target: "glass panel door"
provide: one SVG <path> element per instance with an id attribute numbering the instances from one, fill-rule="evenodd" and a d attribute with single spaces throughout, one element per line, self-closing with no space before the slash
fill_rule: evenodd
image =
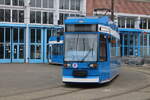
<path id="1" fill-rule="evenodd" d="M 24 28 L 9 28 L 4 27 L 0 28 L 0 62 L 3 63 L 9 63 L 14 62 L 18 63 L 20 62 L 24 62 L 24 43 L 25 45 L 24 38 Z"/>
<path id="2" fill-rule="evenodd" d="M 0 30 L 0 62 L 3 63 L 10 63 L 11 61 L 11 33 L 10 28 L 1 27 Z"/>
<path id="3" fill-rule="evenodd" d="M 22 28 L 13 28 L 12 31 L 13 34 L 12 39 L 12 62 L 17 62 L 17 63 L 21 62 L 19 63 L 24 62 L 25 52 L 24 47 L 25 49 L 25 44 L 24 39 L 25 41 L 24 36 L 24 29 Z"/>
<path id="4" fill-rule="evenodd" d="M 32 63 L 39 63 L 43 62 L 43 53 L 42 38 L 42 33 L 41 29 L 31 29 L 30 32 L 30 57 L 29 62 Z"/>
<path id="5" fill-rule="evenodd" d="M 128 50 L 130 56 L 133 56 L 134 55 L 133 51 L 134 53 L 134 38 L 132 37 L 134 37 L 133 33 L 130 33 L 129 36 L 129 50 L 128 48 L 129 52 Z"/>

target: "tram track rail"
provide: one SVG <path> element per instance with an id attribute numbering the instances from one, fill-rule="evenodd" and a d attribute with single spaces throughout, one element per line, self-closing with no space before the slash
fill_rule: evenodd
<path id="1" fill-rule="evenodd" d="M 123 92 L 114 94 L 107 96 L 99 97 L 92 100 L 102 100 L 109 99 L 120 96 L 128 94 L 139 91 L 146 88 L 150 87 L 150 83 L 149 83 L 145 85 L 131 90 L 127 90 Z M 65 92 L 58 93 L 51 95 L 41 96 L 36 98 L 36 97 L 29 100 L 42 100 L 51 98 L 55 97 L 54 98 L 56 97 L 63 96 L 70 94 L 75 93 L 86 90 L 86 89 L 90 89 L 88 88 L 77 88 L 79 89 L 75 89 L 69 90 Z M 31 91 L 22 92 L 16 93 L 10 95 L 0 96 L 0 100 L 2 98 L 16 96 L 30 94 L 37 92 L 41 92 L 46 90 L 57 89 L 58 89 L 64 86 L 65 85 L 59 85 L 54 87 L 48 88 L 44 88 L 38 89 Z M 146 75 L 149 77 L 150 77 L 150 73 L 147 73 L 141 70 L 136 69 L 137 71 Z"/>
<path id="2" fill-rule="evenodd" d="M 41 92 L 46 90 L 57 89 L 63 87 L 64 85 L 59 85 L 59 86 L 51 87 L 51 88 L 42 88 L 42 89 L 37 89 L 32 91 L 18 92 L 18 93 L 10 94 L 10 95 L 4 95 L 4 96 L 0 96 L 0 100 L 1 100 L 1 98 L 10 98 L 15 96 L 20 96 L 20 95 L 27 95 L 27 94 L 32 94 L 32 93 Z M 85 89 L 76 89 L 71 91 L 69 90 L 68 92 L 63 92 L 58 94 L 54 94 L 54 95 L 47 95 L 47 96 L 42 96 L 37 98 L 34 98 L 29 100 L 42 100 L 43 99 L 51 98 L 52 97 L 62 96 L 63 95 L 71 94 L 71 93 L 78 92 Z M 8 99 L 9 100 L 9 99 Z M 10 100 L 11 100 L 11 99 Z"/>
<path id="3" fill-rule="evenodd" d="M 139 87 L 135 89 L 129 90 L 126 91 L 121 93 L 115 94 L 108 96 L 106 96 L 98 98 L 92 99 L 95 100 L 102 100 L 109 99 L 120 96 L 128 94 L 139 91 L 146 88 L 150 87 L 150 83 L 148 84 L 147 84 L 143 86 Z M 139 69 L 136 69 L 137 71 L 146 75 L 149 77 L 150 77 L 150 72 L 148 73 Z"/>
<path id="4" fill-rule="evenodd" d="M 110 99 L 114 97 L 116 97 L 128 94 L 139 91 L 146 88 L 150 87 L 150 83 L 148 84 L 147 84 L 143 86 L 130 90 L 128 90 L 124 92 L 118 93 L 108 96 L 106 96 L 98 98 L 97 98 L 91 100 L 101 100 Z M 41 100 L 50 98 L 60 96 L 71 94 L 77 92 L 79 92 L 84 90 L 86 89 L 78 89 L 80 90 L 76 90 L 65 93 L 57 94 L 58 95 L 53 95 L 45 97 L 44 97 L 33 99 L 31 100 Z M 147 73 L 140 70 L 136 69 L 137 71 L 142 73 L 150 77 L 150 73 Z"/>
<path id="5" fill-rule="evenodd" d="M 7 97 L 15 96 L 19 95 L 32 93 L 37 92 L 44 91 L 45 90 L 56 89 L 62 87 L 64 85 L 60 85 L 53 87 L 49 87 L 37 89 L 31 90 L 27 91 L 29 90 L 25 91 L 16 93 L 14 93 L 7 95 L 0 96 L 0 98 Z"/>
<path id="6" fill-rule="evenodd" d="M 66 95 L 74 93 L 79 92 L 83 90 L 86 90 L 84 89 L 79 89 L 71 91 L 70 91 L 58 94 L 54 95 L 47 96 L 33 99 L 31 100 L 41 100 L 50 98 L 60 96 Z"/>

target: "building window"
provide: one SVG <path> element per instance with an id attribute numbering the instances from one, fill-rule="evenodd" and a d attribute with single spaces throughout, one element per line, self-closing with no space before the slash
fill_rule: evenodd
<path id="1" fill-rule="evenodd" d="M 71 0 L 71 10 L 76 10 L 76 0 Z"/>
<path id="2" fill-rule="evenodd" d="M 4 20 L 4 9 L 0 9 L 0 22 L 3 22 Z"/>
<path id="3" fill-rule="evenodd" d="M 59 4 L 59 8 L 62 9 L 69 9 L 69 0 L 60 0 Z"/>
<path id="4" fill-rule="evenodd" d="M 18 11 L 16 10 L 12 10 L 12 22 L 18 22 Z"/>
<path id="5" fill-rule="evenodd" d="M 125 17 L 118 17 L 118 27 L 123 28 L 125 28 Z"/>
<path id="6" fill-rule="evenodd" d="M 19 6 L 24 6 L 24 0 L 19 0 Z"/>
<path id="7" fill-rule="evenodd" d="M 41 7 L 41 0 L 36 0 L 36 7 Z"/>
<path id="8" fill-rule="evenodd" d="M 30 14 L 30 23 L 35 23 L 35 11 L 31 11 Z"/>
<path id="9" fill-rule="evenodd" d="M 24 21 L 24 11 L 22 10 L 12 10 L 12 22 L 18 22 L 23 23 Z"/>
<path id="10" fill-rule="evenodd" d="M 48 21 L 47 16 L 47 12 L 43 12 L 43 24 L 47 24 L 47 19 Z"/>
<path id="11" fill-rule="evenodd" d="M 69 0 L 65 0 L 64 5 L 64 9 L 69 9 Z"/>
<path id="12" fill-rule="evenodd" d="M 17 6 L 18 4 L 18 0 L 12 0 L 13 4 L 13 5 Z"/>
<path id="13" fill-rule="evenodd" d="M 135 18 L 126 18 L 127 23 L 126 24 L 126 28 L 134 28 L 135 24 Z"/>
<path id="14" fill-rule="evenodd" d="M 4 0 L 0 0 L 0 4 L 4 4 Z"/>
<path id="15" fill-rule="evenodd" d="M 64 5 L 64 0 L 60 0 L 59 3 L 59 9 L 63 9 L 64 7 L 63 3 Z"/>
<path id="16" fill-rule="evenodd" d="M 11 18 L 13 23 L 14 22 L 24 23 L 24 11 L 22 10 L 12 10 L 12 19 L 11 16 L 11 10 L 9 9 L 0 9 L 0 22 L 11 22 Z"/>
<path id="17" fill-rule="evenodd" d="M 53 0 L 43 0 L 43 8 L 53 8 L 54 2 Z"/>
<path id="18" fill-rule="evenodd" d="M 39 11 L 31 11 L 30 14 L 30 23 L 41 23 L 41 12 Z"/>
<path id="19" fill-rule="evenodd" d="M 75 17 L 77 15 L 75 14 L 70 14 L 71 17 Z"/>
<path id="20" fill-rule="evenodd" d="M 24 22 L 24 11 L 23 10 L 19 10 L 19 22 L 22 23 Z"/>
<path id="21" fill-rule="evenodd" d="M 140 28 L 143 29 L 147 29 L 147 18 L 141 18 L 140 23 Z"/>
<path id="22" fill-rule="evenodd" d="M 53 8 L 54 2 L 53 0 L 49 0 L 49 8 Z"/>
<path id="23" fill-rule="evenodd" d="M 48 3 L 48 0 L 43 0 L 43 8 L 49 8 L 47 7 Z"/>
<path id="24" fill-rule="evenodd" d="M 5 9 L 5 22 L 10 22 L 10 10 L 9 9 Z"/>
<path id="25" fill-rule="evenodd" d="M 10 5 L 10 0 L 0 0 L 0 5 Z"/>
<path id="26" fill-rule="evenodd" d="M 41 7 L 41 0 L 31 0 L 31 7 Z"/>
<path id="27" fill-rule="evenodd" d="M 59 25 L 63 24 L 63 19 L 64 21 L 63 14 L 61 12 L 59 15 L 59 19 L 58 23 Z"/>
<path id="28" fill-rule="evenodd" d="M 60 25 L 64 24 L 64 20 L 67 19 L 68 16 L 75 17 L 81 17 L 79 16 L 83 17 L 83 15 L 77 14 L 70 14 L 60 13 L 59 15 L 59 19 L 58 24 Z"/>
<path id="29" fill-rule="evenodd" d="M 80 10 L 80 0 L 76 0 L 76 10 Z"/>
<path id="30" fill-rule="evenodd" d="M 60 0 L 59 3 L 59 8 L 61 9 L 65 9 L 76 10 L 80 10 L 80 4 L 81 0 Z"/>
<path id="31" fill-rule="evenodd" d="M 36 23 L 41 23 L 41 13 L 42 12 L 38 11 L 36 13 Z"/>
<path id="32" fill-rule="evenodd" d="M 49 13 L 49 24 L 53 24 L 53 13 Z"/>
<path id="33" fill-rule="evenodd" d="M 31 7 L 35 7 L 35 0 L 31 0 L 30 3 Z"/>
<path id="34" fill-rule="evenodd" d="M 53 24 L 53 13 L 49 12 L 43 12 L 43 24 Z"/>
<path id="35" fill-rule="evenodd" d="M 24 0 L 12 0 L 12 4 L 15 6 L 24 6 Z"/>
<path id="36" fill-rule="evenodd" d="M 5 5 L 10 5 L 10 0 L 5 0 Z"/>

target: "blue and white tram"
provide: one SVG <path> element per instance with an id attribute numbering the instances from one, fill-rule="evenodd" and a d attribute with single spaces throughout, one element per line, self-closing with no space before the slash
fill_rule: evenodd
<path id="1" fill-rule="evenodd" d="M 103 83 L 111 81 L 114 78 L 119 74 L 120 67 L 121 63 L 119 57 L 111 57 L 111 47 L 110 49 L 111 41 L 111 37 L 118 39 L 120 39 L 119 33 L 117 32 L 117 28 L 110 20 L 107 16 L 100 17 L 102 18 L 95 17 L 69 18 L 65 20 L 64 44 L 64 60 L 62 76 L 62 81 L 65 83 Z"/>
<path id="2" fill-rule="evenodd" d="M 64 49 L 64 42 L 63 44 L 64 39 L 63 32 L 63 28 L 58 28 L 55 35 L 51 36 L 49 39 L 49 44 L 48 57 L 49 63 L 54 64 L 63 64 L 64 52 L 63 47 Z"/>

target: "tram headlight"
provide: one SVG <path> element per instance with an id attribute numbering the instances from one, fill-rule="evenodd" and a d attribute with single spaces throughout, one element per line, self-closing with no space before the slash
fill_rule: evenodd
<path id="1" fill-rule="evenodd" d="M 90 68 L 97 68 L 97 64 L 90 64 L 90 66 L 89 64 Z"/>
<path id="2" fill-rule="evenodd" d="M 64 64 L 65 69 L 66 68 L 71 67 L 71 64 Z"/>

